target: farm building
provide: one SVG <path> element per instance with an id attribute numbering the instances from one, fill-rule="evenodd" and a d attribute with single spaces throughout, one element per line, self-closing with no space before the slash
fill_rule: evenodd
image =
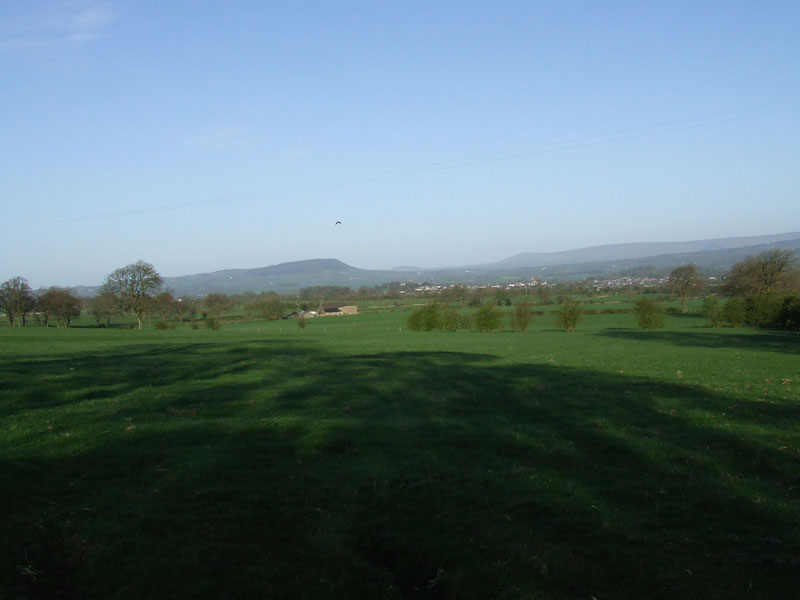
<path id="1" fill-rule="evenodd" d="M 317 311 L 319 316 L 332 316 L 353 315 L 358 314 L 357 305 L 349 305 L 337 303 L 320 303 L 319 307 Z"/>

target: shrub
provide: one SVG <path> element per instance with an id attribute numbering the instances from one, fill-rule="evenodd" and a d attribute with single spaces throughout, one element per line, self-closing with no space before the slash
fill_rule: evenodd
<path id="1" fill-rule="evenodd" d="M 407 328 L 412 331 L 422 331 L 423 327 L 422 320 L 423 320 L 422 309 L 416 309 L 411 312 L 411 314 L 407 317 L 406 322 Z"/>
<path id="2" fill-rule="evenodd" d="M 634 318 L 639 328 L 644 329 L 655 329 L 664 327 L 664 314 L 657 301 L 647 298 L 641 298 L 635 302 L 633 310 Z"/>
<path id="3" fill-rule="evenodd" d="M 723 321 L 723 310 L 717 298 L 713 296 L 707 296 L 704 300 L 703 305 L 703 309 L 713 328 L 721 328 Z"/>
<path id="4" fill-rule="evenodd" d="M 159 330 L 172 330 L 176 329 L 176 323 L 173 321 L 167 321 L 159 320 L 154 325 L 154 329 Z"/>
<path id="5" fill-rule="evenodd" d="M 441 324 L 443 329 L 452 332 L 456 331 L 459 327 L 460 321 L 458 312 L 452 307 L 448 306 L 443 312 L 441 318 Z"/>
<path id="6" fill-rule="evenodd" d="M 435 302 L 431 302 L 422 307 L 423 321 L 423 329 L 426 331 L 430 331 L 441 326 L 441 317 L 439 305 Z"/>
<path id="7" fill-rule="evenodd" d="M 196 330 L 200 328 L 200 325 L 198 321 L 194 320 L 190 322 L 190 328 L 194 330 Z"/>
<path id="8" fill-rule="evenodd" d="M 424 306 L 416 309 L 411 313 L 407 319 L 407 328 L 413 331 L 430 331 L 441 326 L 441 316 L 439 306 L 436 302 L 430 302 Z"/>
<path id="9" fill-rule="evenodd" d="M 529 301 L 525 300 L 514 307 L 514 311 L 510 315 L 510 324 L 513 330 L 519 332 L 524 333 L 527 329 L 533 317 Z"/>
<path id="10" fill-rule="evenodd" d="M 302 330 L 304 330 L 307 325 L 306 319 L 303 317 L 299 317 L 297 321 L 298 325 L 298 327 Z"/>
<path id="11" fill-rule="evenodd" d="M 496 331 L 500 329 L 502 318 L 502 314 L 496 306 L 491 304 L 484 304 L 475 312 L 474 319 L 475 328 L 479 331 Z"/>
<path id="12" fill-rule="evenodd" d="M 744 303 L 741 298 L 729 298 L 726 302 L 723 309 L 724 315 L 727 321 L 735 328 L 739 327 L 746 321 L 746 312 Z"/>
<path id="13" fill-rule="evenodd" d="M 794 296 L 786 296 L 784 300 L 778 316 L 778 325 L 782 327 L 794 330 L 800 330 L 800 297 Z"/>
<path id="14" fill-rule="evenodd" d="M 755 326 L 770 325 L 776 323 L 781 310 L 783 298 L 779 295 L 774 293 L 764 293 L 745 299 L 745 310 L 747 322 Z"/>
<path id="15" fill-rule="evenodd" d="M 472 316 L 469 314 L 459 314 L 459 328 L 468 330 L 472 328 Z"/>
<path id="16" fill-rule="evenodd" d="M 567 331 L 575 331 L 578 323 L 581 319 L 583 315 L 583 309 L 582 304 L 577 300 L 568 298 L 561 301 L 560 309 L 551 314 L 554 314 L 555 322 L 558 327 Z"/>
<path id="17" fill-rule="evenodd" d="M 205 319 L 205 323 L 206 327 L 212 330 L 219 330 L 221 326 L 219 319 L 213 316 L 207 316 Z"/>

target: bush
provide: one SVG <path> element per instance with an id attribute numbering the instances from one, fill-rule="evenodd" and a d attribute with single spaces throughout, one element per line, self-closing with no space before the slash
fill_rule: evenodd
<path id="1" fill-rule="evenodd" d="M 298 325 L 298 327 L 302 330 L 306 329 L 307 324 L 306 319 L 303 317 L 299 317 L 297 321 Z"/>
<path id="2" fill-rule="evenodd" d="M 459 328 L 468 330 L 472 328 L 472 316 L 469 314 L 459 314 Z"/>
<path id="3" fill-rule="evenodd" d="M 443 329 L 452 332 L 456 331 L 459 327 L 460 321 L 458 312 L 452 307 L 448 306 L 443 312 L 441 318 L 441 324 Z"/>
<path id="4" fill-rule="evenodd" d="M 577 300 L 568 298 L 561 301 L 560 309 L 554 312 L 555 323 L 558 327 L 567 331 L 575 331 L 578 323 L 581 319 L 583 315 L 583 311 L 582 304 Z"/>
<path id="5" fill-rule="evenodd" d="M 634 318 L 639 328 L 647 330 L 661 328 L 664 326 L 664 314 L 657 301 L 647 298 L 641 298 L 635 302 L 633 310 Z"/>
<path id="6" fill-rule="evenodd" d="M 159 330 L 172 330 L 176 329 L 176 323 L 173 321 L 167 321 L 159 320 L 154 325 L 154 329 Z"/>
<path id="7" fill-rule="evenodd" d="M 794 330 L 800 330 L 800 297 L 794 296 L 785 297 L 778 317 L 778 325 L 782 327 Z"/>
<path id="8" fill-rule="evenodd" d="M 436 302 L 430 302 L 424 306 L 416 309 L 409 316 L 407 320 L 407 328 L 413 331 L 430 331 L 441 326 L 441 316 L 439 306 Z"/>
<path id="9" fill-rule="evenodd" d="M 475 328 L 479 331 L 496 331 L 500 329 L 502 318 L 502 314 L 496 306 L 491 304 L 484 304 L 475 312 L 474 319 Z"/>
<path id="10" fill-rule="evenodd" d="M 746 321 L 746 312 L 744 302 L 739 298 L 729 298 L 725 304 L 723 310 L 726 320 L 735 328 L 739 327 Z"/>
<path id="11" fill-rule="evenodd" d="M 527 329 L 533 317 L 529 301 L 525 300 L 514 307 L 514 311 L 510 315 L 510 324 L 513 330 L 519 332 L 524 333 Z"/>
<path id="12" fill-rule="evenodd" d="M 206 327 L 212 330 L 219 330 L 221 326 L 219 319 L 213 316 L 209 316 L 205 318 L 205 323 Z"/>
<path id="13" fill-rule="evenodd" d="M 774 293 L 769 293 L 765 294 L 761 294 L 745 299 L 745 307 L 746 319 L 748 323 L 757 326 L 776 324 L 782 307 L 783 298 L 779 295 Z"/>
<path id="14" fill-rule="evenodd" d="M 703 305 L 703 309 L 713 328 L 721 328 L 723 321 L 723 310 L 717 298 L 713 296 L 707 296 L 704 300 Z"/>
<path id="15" fill-rule="evenodd" d="M 412 331 L 423 331 L 423 320 L 422 309 L 416 309 L 411 312 L 411 314 L 407 317 L 406 322 L 407 328 Z"/>

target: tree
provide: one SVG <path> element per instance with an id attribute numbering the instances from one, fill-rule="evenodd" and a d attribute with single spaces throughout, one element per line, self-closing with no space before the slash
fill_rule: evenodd
<path id="1" fill-rule="evenodd" d="M 527 299 L 516 304 L 513 311 L 510 316 L 510 324 L 513 330 L 522 333 L 526 331 L 533 316 L 530 304 Z"/>
<path id="2" fill-rule="evenodd" d="M 59 327 L 69 327 L 71 317 L 79 317 L 81 313 L 80 299 L 72 294 L 69 290 L 53 286 L 43 293 L 37 299 L 37 308 L 45 315 L 45 327 L 48 327 L 51 319 L 55 318 Z"/>
<path id="3" fill-rule="evenodd" d="M 222 312 L 231 309 L 234 305 L 234 300 L 228 295 L 220 293 L 211 293 L 206 296 L 204 300 L 204 305 L 214 317 L 219 318 Z"/>
<path id="4" fill-rule="evenodd" d="M 507 289 L 497 288 L 494 295 L 497 306 L 512 306 L 511 292 Z"/>
<path id="5" fill-rule="evenodd" d="M 479 331 L 496 331 L 500 329 L 502 318 L 502 314 L 496 305 L 487 303 L 482 305 L 481 305 L 475 313 L 474 320 L 475 328 Z"/>
<path id="6" fill-rule="evenodd" d="M 757 327 L 776 324 L 784 299 L 780 293 L 773 292 L 763 293 L 748 297 L 744 300 L 746 319 L 748 323 Z"/>
<path id="7" fill-rule="evenodd" d="M 778 317 L 778 324 L 782 327 L 800 332 L 800 297 L 796 296 L 789 296 L 785 298 Z"/>
<path id="8" fill-rule="evenodd" d="M 153 302 L 154 309 L 158 311 L 159 315 L 163 320 L 174 315 L 180 319 L 181 310 L 179 306 L 180 302 L 176 300 L 171 290 L 165 290 L 154 297 Z"/>
<path id="9" fill-rule="evenodd" d="M 197 310 L 197 304 L 194 299 L 188 296 L 183 296 L 175 301 L 175 312 L 180 322 L 182 322 L 184 315 L 188 315 L 193 320 L 195 319 Z"/>
<path id="10" fill-rule="evenodd" d="M 466 300 L 469 295 L 469 289 L 463 285 L 457 284 L 445 289 L 442 293 L 442 299 L 447 303 L 458 302 L 463 310 L 465 306 Z"/>
<path id="11" fill-rule="evenodd" d="M 151 263 L 139 261 L 117 269 L 107 276 L 102 288 L 102 293 L 107 293 L 114 297 L 118 307 L 122 310 L 130 313 L 137 318 L 138 328 L 142 330 L 142 321 L 147 311 L 151 309 L 153 301 L 153 294 L 157 293 L 161 286 L 163 280 Z"/>
<path id="12" fill-rule="evenodd" d="M 279 296 L 273 292 L 269 292 L 246 302 L 244 306 L 245 315 L 249 318 L 262 318 L 270 320 L 279 320 L 283 315 L 283 311 L 284 307 Z"/>
<path id="13" fill-rule="evenodd" d="M 4 282 L 0 287 L 0 305 L 5 311 L 11 326 L 24 326 L 27 314 L 32 310 L 35 305 L 35 300 L 31 288 L 26 279 L 18 276 Z"/>
<path id="14" fill-rule="evenodd" d="M 798 271 L 794 265 L 795 255 L 793 251 L 784 249 L 775 249 L 761 253 L 755 257 L 749 257 L 733 266 L 726 279 L 725 290 L 729 295 L 736 295 L 748 298 L 766 294 L 787 292 L 798 286 Z"/>
<path id="15" fill-rule="evenodd" d="M 714 296 L 708 296 L 704 299 L 703 306 L 703 310 L 709 320 L 713 328 L 719 328 L 722 326 L 724 313 L 723 309 L 720 305 L 718 299 Z"/>
<path id="16" fill-rule="evenodd" d="M 670 290 L 678 294 L 681 299 L 681 313 L 687 313 L 686 303 L 688 296 L 699 289 L 702 283 L 697 271 L 696 264 L 690 264 L 681 266 L 674 269 L 670 272 L 667 283 Z"/>
<path id="17" fill-rule="evenodd" d="M 541 305 L 545 305 L 549 304 L 553 294 L 553 290 L 552 287 L 546 284 L 539 284 L 535 286 L 535 293 L 539 296 Z"/>
<path id="18" fill-rule="evenodd" d="M 459 314 L 455 308 L 450 305 L 447 305 L 442 312 L 441 319 L 441 325 L 444 330 L 454 332 L 458 330 L 460 323 Z"/>
<path id="19" fill-rule="evenodd" d="M 562 301 L 559 308 L 555 313 L 555 322 L 557 326 L 567 331 L 575 331 L 578 323 L 582 319 L 583 313 L 582 304 L 577 299 L 567 298 Z"/>
<path id="20" fill-rule="evenodd" d="M 435 302 L 430 302 L 416 309 L 410 314 L 406 321 L 408 329 L 412 331 L 430 331 L 442 326 L 442 317 L 439 305 Z"/>
<path id="21" fill-rule="evenodd" d="M 732 327 L 737 328 L 741 326 L 745 322 L 746 316 L 746 311 L 744 303 L 741 298 L 729 298 L 725 304 L 723 310 L 725 317 Z"/>
<path id="22" fill-rule="evenodd" d="M 111 293 L 104 291 L 89 300 L 89 312 L 94 316 L 98 327 L 105 320 L 105 326 L 110 326 L 110 321 L 111 317 L 118 315 L 119 311 L 117 300 Z"/>
<path id="23" fill-rule="evenodd" d="M 634 317 L 637 324 L 641 329 L 655 329 L 664 327 L 664 315 L 662 309 L 655 300 L 648 298 L 641 298 L 634 303 L 633 312 Z"/>

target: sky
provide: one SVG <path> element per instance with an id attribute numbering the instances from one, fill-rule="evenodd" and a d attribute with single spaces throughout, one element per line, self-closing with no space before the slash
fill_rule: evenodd
<path id="1" fill-rule="evenodd" d="M 153 264 L 164 277 L 334 257 L 358 268 L 439 267 L 493 262 L 521 252 L 550 252 L 611 243 L 694 240 L 800 231 L 800 2 L 792 1 L 506 2 L 195 1 L 2 0 L 0 14 L 0 282 L 19 274 L 34 287 L 100 284 L 110 271 L 141 259 Z"/>

